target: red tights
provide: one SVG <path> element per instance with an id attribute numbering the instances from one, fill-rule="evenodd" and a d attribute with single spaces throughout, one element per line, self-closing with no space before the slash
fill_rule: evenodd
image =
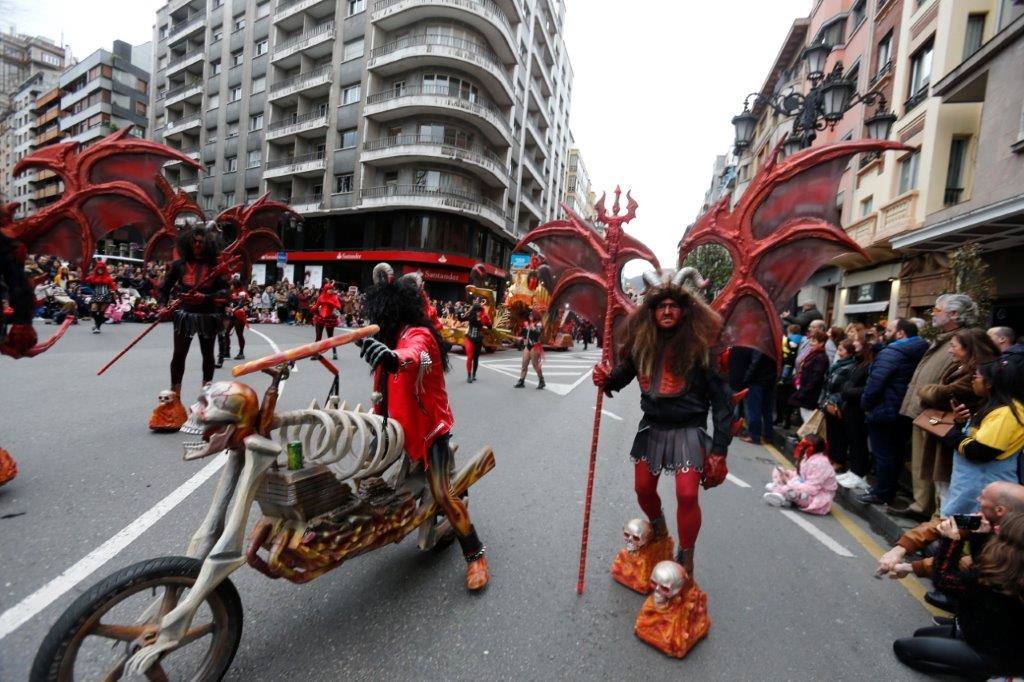
<path id="1" fill-rule="evenodd" d="M 701 512 L 698 501 L 698 490 L 700 482 L 700 472 L 690 468 L 687 472 L 678 471 L 674 474 L 677 505 L 677 520 L 679 532 L 679 549 L 693 549 L 701 524 Z M 642 461 L 635 464 L 635 489 L 640 507 L 651 521 L 663 517 L 661 501 L 657 491 L 659 476 L 651 473 L 646 463 Z"/>

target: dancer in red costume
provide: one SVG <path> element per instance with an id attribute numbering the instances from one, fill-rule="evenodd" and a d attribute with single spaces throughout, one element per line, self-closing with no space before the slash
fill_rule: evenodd
<path id="1" fill-rule="evenodd" d="M 171 390 L 160 393 L 158 405 L 152 414 L 149 425 L 153 431 L 177 431 L 188 417 L 180 398 L 186 359 L 194 336 L 198 336 L 202 359 L 202 385 L 212 382 L 216 362 L 214 345 L 222 329 L 223 309 L 228 297 L 228 282 L 219 277 L 203 286 L 199 286 L 217 265 L 220 248 L 219 234 L 214 223 L 186 228 L 179 235 L 176 248 L 181 257 L 171 265 L 161 288 L 161 296 L 165 303 L 174 298 L 181 298 L 182 304 L 173 314 L 173 352 L 170 366 Z"/>
<path id="2" fill-rule="evenodd" d="M 338 311 L 343 307 L 330 281 L 326 281 L 313 307 L 314 314 L 313 321 L 315 329 L 315 340 L 320 341 L 326 328 L 327 338 L 333 337 L 335 328 L 338 323 Z M 337 360 L 337 351 L 332 348 L 332 358 Z M 310 359 L 316 360 L 318 356 L 314 356 Z"/>
<path id="3" fill-rule="evenodd" d="M 666 278 L 654 284 L 645 276 L 651 286 L 645 291 L 643 304 L 630 315 L 623 361 L 614 368 L 602 362 L 595 367 L 593 381 L 609 396 L 638 378 L 642 390 L 641 407 L 644 414 L 630 454 L 634 464 L 635 488 L 640 506 L 651 521 L 653 532 L 649 547 L 664 546 L 668 531 L 657 490 L 658 476 L 664 471 L 674 476 L 680 544 L 677 559 L 692 577 L 694 548 L 701 522 L 701 512 L 698 502 L 698 487 L 701 483 L 707 489 L 721 484 L 727 473 L 725 458 L 731 439 L 732 407 L 729 388 L 718 372 L 708 349 L 714 346 L 722 324 L 721 317 L 674 279 Z M 710 407 L 713 421 L 713 437 L 704 432 Z"/>
<path id="4" fill-rule="evenodd" d="M 105 320 L 105 312 L 107 307 L 113 300 L 113 295 L 118 289 L 116 282 L 110 275 L 104 262 L 98 260 L 89 275 L 83 278 L 83 282 L 90 285 L 93 291 L 90 303 L 90 313 L 94 323 L 93 334 L 100 334 L 100 328 Z"/>
<path id="5" fill-rule="evenodd" d="M 489 327 L 492 323 L 484 304 L 484 299 L 477 297 L 469 309 L 460 317 L 461 321 L 467 322 L 468 326 L 464 343 L 466 355 L 467 383 L 475 383 L 478 368 L 480 355 L 483 351 L 484 328 Z"/>
<path id="6" fill-rule="evenodd" d="M 218 361 L 216 367 L 221 367 L 224 360 L 231 356 L 231 333 L 235 332 L 238 342 L 239 352 L 233 359 L 240 360 L 245 358 L 244 354 L 245 344 L 244 331 L 247 321 L 247 303 L 249 296 L 240 274 L 235 273 L 231 279 L 230 291 L 223 318 L 223 327 L 220 334 Z"/>
<path id="7" fill-rule="evenodd" d="M 383 276 L 367 291 L 363 309 L 368 321 L 381 327 L 376 337 L 362 342 L 361 354 L 374 370 L 374 389 L 385 395 L 387 415 L 401 424 L 404 430 L 406 451 L 412 460 L 426 468 L 431 494 L 439 503 L 455 531 L 467 563 L 467 588 L 474 591 L 483 588 L 490 578 L 484 548 L 471 521 L 466 503 L 451 493 L 450 480 L 452 461 L 450 438 L 454 420 L 447 396 L 444 375 L 448 368 L 447 352 L 443 348 L 440 335 L 428 317 L 417 283 L 413 277 L 405 276 L 392 281 Z"/>

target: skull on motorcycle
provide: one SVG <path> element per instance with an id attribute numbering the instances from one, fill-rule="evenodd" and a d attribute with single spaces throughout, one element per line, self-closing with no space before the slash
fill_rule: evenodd
<path id="1" fill-rule="evenodd" d="M 628 521 L 624 528 L 623 533 L 626 549 L 630 552 L 636 552 L 648 544 L 652 533 L 652 528 L 650 523 L 642 519 L 633 519 Z"/>
<path id="2" fill-rule="evenodd" d="M 683 567 L 674 561 L 666 560 L 655 565 L 650 577 L 655 605 L 663 608 L 670 604 L 681 592 L 689 581 L 689 577 Z"/>
<path id="3" fill-rule="evenodd" d="M 191 406 L 191 415 L 180 431 L 186 434 L 200 437 L 184 443 L 184 460 L 194 460 L 229 449 L 241 448 L 245 438 L 254 434 L 259 412 L 259 400 L 253 389 L 239 382 L 217 382 L 208 385 L 204 388 L 196 403 Z"/>

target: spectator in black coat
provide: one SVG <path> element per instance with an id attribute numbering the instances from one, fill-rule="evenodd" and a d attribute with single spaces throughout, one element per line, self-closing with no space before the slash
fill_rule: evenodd
<path id="1" fill-rule="evenodd" d="M 799 407 L 802 419 L 806 422 L 817 407 L 829 365 L 829 361 L 825 346 L 828 341 L 828 335 L 823 331 L 815 330 L 810 332 L 807 337 L 809 345 L 809 351 L 800 364 L 795 383 L 795 390 L 790 399 L 790 404 Z"/>
<path id="2" fill-rule="evenodd" d="M 870 467 L 870 457 L 868 448 L 866 416 L 860 404 L 874 358 L 872 347 L 865 339 L 861 338 L 854 341 L 854 356 L 858 363 L 841 389 L 843 422 L 847 443 L 847 472 L 837 477 L 837 483 L 849 489 L 866 491 L 868 487 L 865 479 Z"/>
<path id="3" fill-rule="evenodd" d="M 861 398 L 861 406 L 866 414 L 868 426 L 868 437 L 875 460 L 876 482 L 869 492 L 857 497 L 861 502 L 873 504 L 889 504 L 896 495 L 899 471 L 903 460 L 903 441 L 909 426 L 908 420 L 900 415 L 900 408 L 918 364 L 929 346 L 928 342 L 919 337 L 917 326 L 907 320 L 900 319 L 896 322 L 895 340 L 887 345 L 877 356 L 869 372 L 868 379 Z"/>
<path id="4" fill-rule="evenodd" d="M 796 324 L 801 327 L 801 332 L 806 334 L 810 324 L 813 320 L 823 319 L 824 317 L 813 301 L 808 300 L 800 304 L 801 309 L 796 315 L 792 315 L 789 311 L 782 312 L 782 320 L 785 325 Z"/>
<path id="5" fill-rule="evenodd" d="M 771 440 L 773 429 L 773 396 L 776 379 L 776 359 L 755 350 L 752 354 L 742 381 L 742 388 L 750 389 L 744 400 L 748 435 L 740 439 L 760 445 L 762 439 Z"/>

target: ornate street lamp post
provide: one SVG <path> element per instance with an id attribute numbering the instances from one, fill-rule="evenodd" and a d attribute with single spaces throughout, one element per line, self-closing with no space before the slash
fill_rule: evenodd
<path id="1" fill-rule="evenodd" d="M 855 92 L 855 85 L 844 76 L 842 63 L 837 63 L 827 77 L 824 72 L 826 61 L 831 47 L 819 42 L 806 48 L 803 53 L 812 87 L 806 94 L 794 92 L 779 93 L 769 97 L 753 92 L 744 99 L 744 111 L 732 119 L 735 130 L 735 148 L 739 153 L 752 143 L 758 117 L 752 113 L 752 107 L 767 106 L 780 115 L 794 118 L 792 130 L 783 148 L 787 156 L 812 145 L 818 131 L 831 130 L 851 108 L 859 104 L 877 105 L 877 112 L 865 121 L 869 137 L 886 140 L 897 117 L 888 110 L 887 100 L 880 92 L 872 92 L 862 95 Z"/>

